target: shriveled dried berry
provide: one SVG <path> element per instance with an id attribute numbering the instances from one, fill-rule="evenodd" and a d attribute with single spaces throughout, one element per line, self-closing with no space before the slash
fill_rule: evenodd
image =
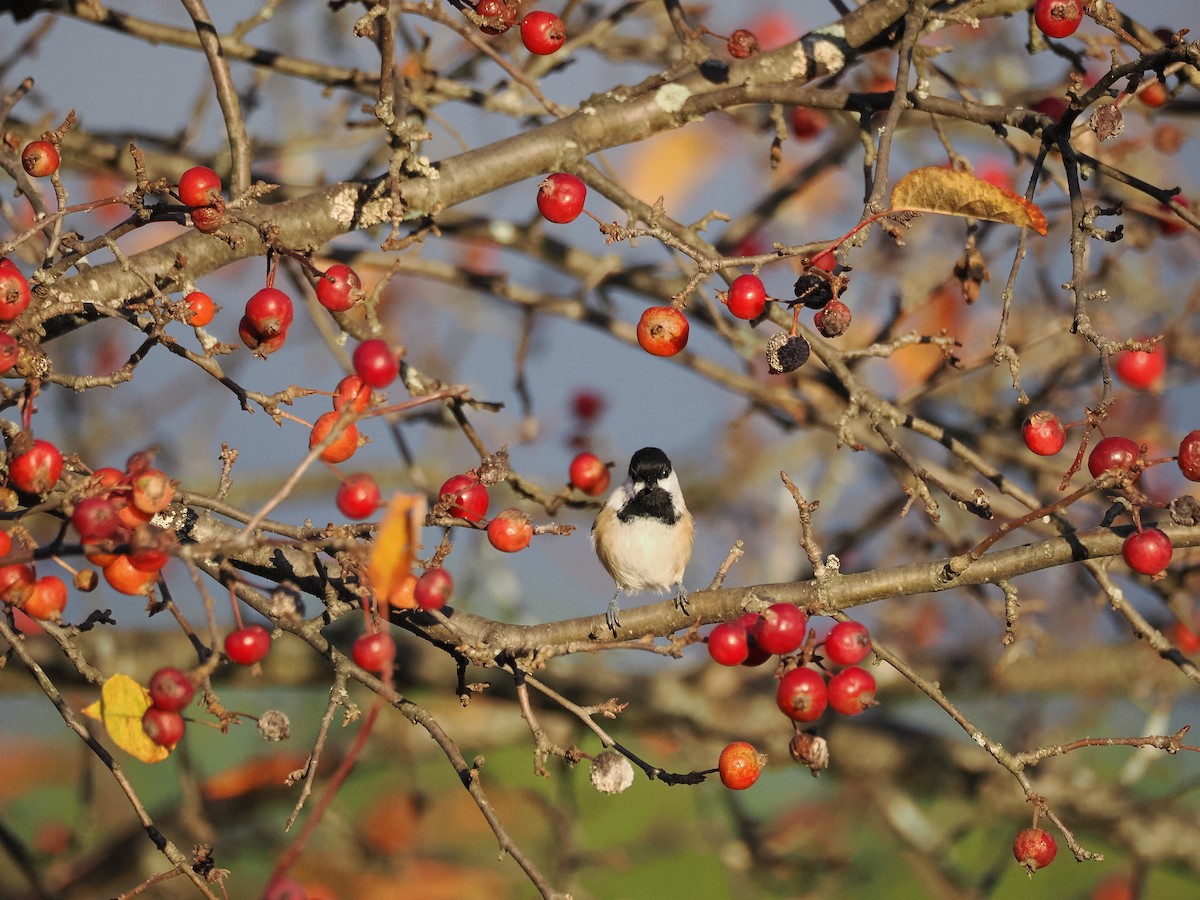
<path id="1" fill-rule="evenodd" d="M 812 309 L 820 309 L 833 299 L 833 291 L 830 282 L 825 278 L 811 272 L 800 275 L 794 285 L 794 290 L 797 301 Z"/>
<path id="2" fill-rule="evenodd" d="M 814 324 L 819 333 L 828 338 L 833 338 L 844 334 L 849 327 L 852 317 L 849 309 L 842 301 L 834 299 L 814 314 Z"/>
<path id="3" fill-rule="evenodd" d="M 794 371 L 804 364 L 808 360 L 810 353 L 810 344 L 802 337 L 778 333 L 769 340 L 766 349 L 766 358 L 769 371 L 773 374 L 782 374 Z"/>

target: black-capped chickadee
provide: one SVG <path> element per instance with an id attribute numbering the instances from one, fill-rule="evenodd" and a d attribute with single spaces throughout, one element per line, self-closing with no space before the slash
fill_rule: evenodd
<path id="1" fill-rule="evenodd" d="M 686 613 L 687 596 L 682 582 L 684 571 L 692 553 L 694 534 L 693 520 L 685 505 L 677 477 L 666 454 L 660 448 L 648 447 L 635 452 L 629 464 L 628 481 L 613 492 L 597 516 L 591 531 L 592 542 L 601 563 L 615 581 L 617 589 L 607 611 L 607 623 L 614 634 L 619 627 L 619 605 L 617 599 L 622 591 L 630 594 L 644 591 L 664 592 L 676 587 L 675 603 Z"/>

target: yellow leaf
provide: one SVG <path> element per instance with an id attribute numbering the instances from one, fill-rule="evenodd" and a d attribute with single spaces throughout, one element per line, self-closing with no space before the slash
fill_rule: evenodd
<path id="1" fill-rule="evenodd" d="M 147 763 L 160 762 L 169 755 L 169 749 L 151 741 L 142 728 L 142 716 L 152 704 L 148 690 L 126 674 L 115 674 L 106 680 L 102 686 L 100 699 L 82 710 L 83 714 L 102 722 L 110 737 L 116 745 L 137 759 Z"/>
<path id="2" fill-rule="evenodd" d="M 411 571 L 416 559 L 418 533 L 425 515 L 425 499 L 421 495 L 398 493 L 389 503 L 387 511 L 376 535 L 367 570 L 368 581 L 377 598 L 399 608 L 414 608 L 416 604 L 411 592 L 416 580 Z"/>
<path id="3" fill-rule="evenodd" d="M 1045 216 L 1038 206 L 1011 191 L 989 183 L 968 172 L 939 167 L 924 167 L 908 173 L 894 187 L 891 198 L 891 208 L 895 210 L 909 210 L 974 218 L 1032 228 L 1042 235 L 1047 235 L 1047 225 Z"/>

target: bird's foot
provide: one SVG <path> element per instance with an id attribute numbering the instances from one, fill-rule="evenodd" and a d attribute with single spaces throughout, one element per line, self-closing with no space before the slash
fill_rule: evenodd
<path id="1" fill-rule="evenodd" d="M 606 616 L 606 621 L 609 629 L 615 636 L 620 626 L 619 616 L 620 610 L 618 602 L 615 597 L 610 603 L 607 609 Z"/>
<path id="2" fill-rule="evenodd" d="M 689 605 L 687 592 L 681 584 L 674 600 L 675 606 L 683 615 L 689 615 Z"/>

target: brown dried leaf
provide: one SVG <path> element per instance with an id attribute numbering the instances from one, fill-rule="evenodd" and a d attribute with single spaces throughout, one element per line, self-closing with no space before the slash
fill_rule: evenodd
<path id="1" fill-rule="evenodd" d="M 902 177 L 894 187 L 891 198 L 891 207 L 895 210 L 906 210 L 974 218 L 1031 228 L 1043 235 L 1047 234 L 1046 218 L 1038 206 L 1011 191 L 993 185 L 968 172 L 938 167 L 924 167 L 913 171 Z"/>

